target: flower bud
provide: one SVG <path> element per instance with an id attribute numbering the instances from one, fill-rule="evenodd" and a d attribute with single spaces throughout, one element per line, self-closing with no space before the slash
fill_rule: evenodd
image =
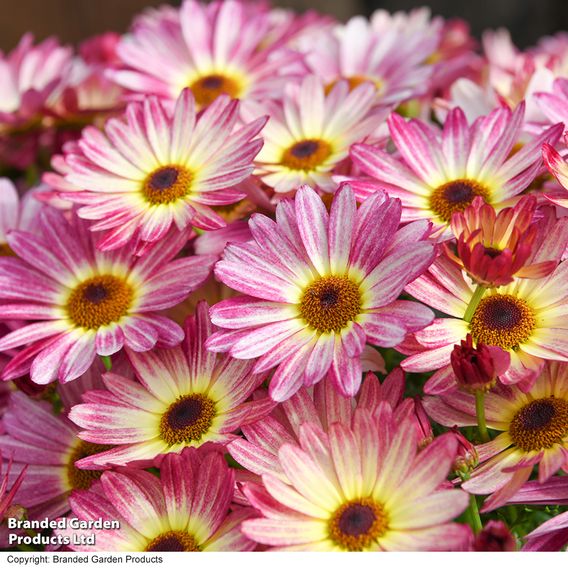
<path id="1" fill-rule="evenodd" d="M 477 452 L 474 445 L 462 435 L 456 427 L 453 427 L 452 432 L 458 443 L 456 458 L 452 469 L 455 475 L 457 475 L 463 478 L 468 476 L 477 465 L 479 460 Z"/>
<path id="2" fill-rule="evenodd" d="M 490 520 L 485 526 L 479 534 L 475 538 L 473 545 L 473 551 L 494 552 L 509 552 L 516 551 L 517 548 L 515 539 L 507 526 L 501 521 Z"/>
<path id="3" fill-rule="evenodd" d="M 465 341 L 461 340 L 461 345 L 455 345 L 451 355 L 451 363 L 458 385 L 471 392 L 478 390 L 488 391 L 493 387 L 498 376 L 502 374 L 508 369 L 510 362 L 510 355 L 498 347 L 485 345 L 480 343 L 474 348 L 472 337 L 468 334 Z"/>

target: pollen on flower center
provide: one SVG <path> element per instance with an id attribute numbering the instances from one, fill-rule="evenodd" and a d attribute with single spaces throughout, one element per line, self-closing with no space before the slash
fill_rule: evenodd
<path id="1" fill-rule="evenodd" d="M 142 194 L 148 203 L 155 205 L 172 203 L 184 197 L 190 192 L 193 178 L 193 174 L 188 169 L 178 165 L 168 165 L 155 170 L 147 177 L 142 186 Z"/>
<path id="2" fill-rule="evenodd" d="M 552 447 L 555 443 L 561 443 L 568 434 L 568 401 L 563 399 L 552 397 L 534 400 L 529 403 L 516 413 L 509 427 L 509 433 L 514 444 L 524 451 L 536 451 Z"/>
<path id="3" fill-rule="evenodd" d="M 308 139 L 297 142 L 285 151 L 281 160 L 282 164 L 290 169 L 295 170 L 311 171 L 322 165 L 332 152 L 331 146 L 327 142 L 317 139 Z"/>
<path id="4" fill-rule="evenodd" d="M 208 397 L 202 394 L 192 394 L 180 397 L 173 403 L 171 404 L 163 415 L 160 422 L 160 434 L 162 439 L 170 446 L 195 441 L 199 441 L 209 430 L 216 413 L 215 403 Z"/>
<path id="5" fill-rule="evenodd" d="M 379 538 L 384 535 L 388 528 L 388 517 L 382 505 L 370 499 L 361 499 L 344 504 L 336 510 L 329 521 L 328 527 L 330 538 L 339 546 L 345 550 L 354 551 L 360 551 L 369 547 Z"/>
<path id="6" fill-rule="evenodd" d="M 349 90 L 352 91 L 356 88 L 362 84 L 367 83 L 373 83 L 378 91 L 382 85 L 381 80 L 361 75 L 354 75 L 352 76 L 339 78 L 326 85 L 324 90 L 326 95 L 330 93 L 340 80 L 346 80 L 349 86 Z"/>
<path id="7" fill-rule="evenodd" d="M 196 102 L 200 106 L 207 106 L 214 102 L 217 97 L 223 94 L 230 96 L 232 98 L 238 98 L 241 93 L 241 89 L 239 85 L 234 79 L 218 74 L 212 74 L 200 78 L 193 82 L 190 87 Z"/>
<path id="8" fill-rule="evenodd" d="M 353 281 L 346 277 L 340 276 L 326 276 L 315 281 L 305 289 L 300 304 L 300 313 L 302 318 L 314 329 L 321 333 L 339 332 L 358 316 L 361 310 L 361 296 L 359 288 Z"/>
<path id="9" fill-rule="evenodd" d="M 17 256 L 16 254 L 7 243 L 0 243 L 0 257 L 5 256 L 3 257 L 10 256 Z"/>
<path id="10" fill-rule="evenodd" d="M 70 455 L 67 467 L 67 478 L 70 486 L 74 489 L 82 489 L 86 490 L 90 488 L 93 482 L 97 480 L 101 477 L 103 470 L 96 470 L 80 469 L 75 466 L 75 462 L 86 457 L 109 450 L 113 446 L 92 443 L 84 441 L 80 441 Z"/>
<path id="11" fill-rule="evenodd" d="M 144 551 L 167 552 L 198 552 L 200 549 L 195 540 L 190 534 L 182 531 L 170 531 L 161 534 L 148 543 Z"/>
<path id="12" fill-rule="evenodd" d="M 489 345 L 498 346 L 504 349 L 515 349 L 530 338 L 534 330 L 536 322 L 533 310 L 529 307 L 525 301 L 511 295 L 495 294 L 482 299 L 477 308 L 471 320 L 471 334 L 475 342 Z"/>
<path id="13" fill-rule="evenodd" d="M 78 285 L 72 292 L 67 303 L 67 311 L 69 317 L 75 325 L 88 329 L 95 329 L 118 321 L 127 314 L 133 299 L 133 291 L 130 285 L 121 278 L 111 275 L 105 275 L 92 277 Z"/>
<path id="14" fill-rule="evenodd" d="M 435 189 L 430 198 L 430 209 L 442 220 L 449 223 L 453 213 L 464 211 L 473 201 L 476 196 L 481 196 L 486 202 L 489 196 L 487 188 L 475 181 L 467 179 L 457 179 L 444 184 Z"/>

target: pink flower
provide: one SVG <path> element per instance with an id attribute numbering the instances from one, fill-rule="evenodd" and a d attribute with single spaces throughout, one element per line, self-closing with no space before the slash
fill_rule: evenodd
<path id="1" fill-rule="evenodd" d="M 351 424 L 333 423 L 326 434 L 317 424 L 307 422 L 300 427 L 299 442 L 289 441 L 278 450 L 278 461 L 286 476 L 284 480 L 271 473 L 262 475 L 263 487 L 253 484 L 245 485 L 244 491 L 250 501 L 262 514 L 262 518 L 245 521 L 242 526 L 243 533 L 253 540 L 271 546 L 273 550 L 300 551 L 355 551 L 462 550 L 470 537 L 469 527 L 450 522 L 467 508 L 468 496 L 460 490 L 442 488 L 455 457 L 456 439 L 450 436 L 441 436 L 419 453 L 417 431 L 409 419 L 396 425 L 387 411 L 372 416 L 367 410 L 357 409 Z"/>
<path id="2" fill-rule="evenodd" d="M 70 499 L 73 515 L 84 521 L 99 519 L 118 522 L 119 528 L 103 529 L 85 529 L 69 528 L 57 530 L 57 534 L 62 537 L 69 536 L 71 541 L 95 534 L 95 544 L 69 544 L 72 550 L 84 552 L 107 551 L 167 552 L 220 551 L 249 551 L 255 549 L 255 544 L 240 532 L 240 523 L 255 513 L 251 509 L 241 508 L 229 512 L 234 490 L 234 471 L 229 469 L 222 455 L 217 452 L 199 452 L 189 447 L 180 455 L 170 454 L 165 458 L 160 469 L 160 478 L 146 471 L 124 469 L 119 472 L 105 472 L 101 478 L 100 491 L 81 491 L 73 494 Z"/>
<path id="3" fill-rule="evenodd" d="M 300 59 L 299 54 L 280 47 L 279 43 L 265 45 L 265 36 L 271 28 L 271 21 L 266 11 L 252 8 L 244 2 L 231 0 L 206 4 L 192 0 L 184 0 L 179 10 L 156 11 L 137 23 L 132 34 L 123 38 L 116 51 L 128 69 L 109 72 L 110 76 L 122 86 L 137 93 L 152 94 L 173 102 L 185 86 L 189 86 L 200 108 L 210 104 L 221 94 L 237 99 L 264 99 L 281 95 L 285 83 L 295 76 L 288 68 Z"/>
<path id="4" fill-rule="evenodd" d="M 392 138 L 400 154 L 399 159 L 382 150 L 366 145 L 355 145 L 351 153 L 356 164 L 376 182 L 376 187 L 386 190 L 391 196 L 400 198 L 403 205 L 402 221 L 428 218 L 442 231 L 450 222 L 453 213 L 464 211 L 478 195 L 486 202 L 497 207 L 526 189 L 539 172 L 542 162 L 538 150 L 544 142 L 555 143 L 562 132 L 562 125 L 555 125 L 531 140 L 511 157 L 511 152 L 521 133 L 525 107 L 521 103 L 514 112 L 502 107 L 478 119 L 470 127 L 462 110 L 456 107 L 449 112 L 442 130 L 419 120 L 406 121 L 396 113 L 392 113 L 388 121 Z M 361 200 L 370 194 L 369 184 L 354 184 L 354 189 Z"/>
<path id="5" fill-rule="evenodd" d="M 521 278 L 541 278 L 553 271 L 555 264 L 552 260 L 529 265 L 529 258 L 534 254 L 533 247 L 537 246 L 538 226 L 534 223 L 536 204 L 536 198 L 527 196 L 520 199 L 514 207 L 501 210 L 498 214 L 492 206 L 487 204 L 479 196 L 474 199 L 473 203 L 462 212 L 452 214 L 451 229 L 457 240 L 455 254 L 451 244 L 446 246 L 446 252 L 450 258 L 463 268 L 474 281 L 487 287 L 497 287 L 512 283 L 515 276 Z"/>
<path id="6" fill-rule="evenodd" d="M 568 472 L 568 367 L 566 363 L 548 362 L 530 390 L 526 393 L 515 386 L 507 387 L 499 385 L 484 396 L 485 413 L 488 427 L 501 432 L 495 439 L 476 447 L 481 464 L 462 486 L 466 491 L 476 494 L 492 494 L 484 503 L 482 511 L 490 511 L 505 504 L 529 478 L 535 465 L 539 464 L 538 479 L 540 483 L 547 482 L 560 468 Z M 429 415 L 438 422 L 446 426 L 467 426 L 476 424 L 475 397 L 469 393 L 456 392 L 440 397 L 426 397 L 424 403 Z"/>
<path id="7" fill-rule="evenodd" d="M 270 382 L 270 394 L 274 400 L 286 400 L 304 384 L 308 387 L 318 382 L 329 372 L 334 383 L 345 397 L 357 394 L 361 380 L 361 355 L 366 343 L 390 347 L 398 345 L 408 332 L 423 328 L 433 317 L 431 311 L 416 303 L 397 299 L 405 285 L 413 280 L 429 266 L 435 255 L 435 246 L 426 240 L 429 230 L 428 223 L 412 224 L 399 230 L 400 203 L 380 192 L 372 196 L 358 210 L 350 187 L 344 186 L 336 193 L 329 215 L 320 197 L 312 188 L 304 187 L 299 190 L 294 202 L 287 200 L 278 204 L 275 222 L 261 215 L 253 215 L 249 225 L 255 241 L 227 246 L 223 260 L 217 263 L 215 273 L 220 281 L 247 295 L 222 301 L 211 308 L 211 321 L 223 329 L 213 334 L 207 342 L 209 349 L 218 352 L 227 352 L 240 360 L 260 357 L 255 366 L 255 373 L 278 367 Z"/>
<path id="8" fill-rule="evenodd" d="M 21 231 L 12 231 L 7 242 L 19 258 L 0 258 L 0 315 L 1 319 L 31 322 L 0 338 L 0 350 L 4 351 L 26 345 L 3 369 L 2 378 L 8 380 L 30 372 L 33 381 L 42 385 L 57 380 L 67 382 L 80 376 L 90 367 L 96 355 L 111 355 L 121 350 L 124 345 L 135 351 L 148 351 L 156 345 L 163 347 L 174 346 L 183 339 L 181 327 L 157 312 L 180 302 L 207 278 L 215 257 L 201 255 L 173 260 L 186 241 L 182 233 L 173 234 L 164 240 L 161 246 L 140 259 L 132 256 L 132 247 L 119 252 L 103 253 L 97 250 L 92 236 L 84 222 L 74 216 L 69 223 L 60 212 L 47 208 L 40 214 L 41 237 Z"/>
<path id="9" fill-rule="evenodd" d="M 185 340 L 182 347 L 143 353 L 126 352 L 139 380 L 132 380 L 115 373 L 106 373 L 103 377 L 105 390 L 98 390 L 85 395 L 85 404 L 74 405 L 69 414 L 70 419 L 82 428 L 81 438 L 93 443 L 118 446 L 93 456 L 82 463 L 86 467 L 112 464 L 123 465 L 140 460 L 151 460 L 160 455 L 180 452 L 187 446 L 199 447 L 209 442 L 226 444 L 235 438 L 234 432 L 245 425 L 262 418 L 272 410 L 274 403 L 269 399 L 245 402 L 265 378 L 263 374 L 251 375 L 253 362 L 233 359 L 227 356 L 219 358 L 206 350 L 204 344 L 213 331 L 209 318 L 207 304 L 201 301 L 196 308 L 196 315 L 187 320 L 185 327 Z"/>
<path id="10" fill-rule="evenodd" d="M 215 229 L 225 226 L 225 222 L 210 206 L 232 204 L 246 196 L 234 187 L 253 172 L 252 160 L 262 146 L 262 141 L 256 137 L 267 119 L 261 118 L 233 132 L 237 122 L 239 103 L 222 96 L 197 118 L 192 93 L 184 89 L 172 114 L 154 97 L 130 104 L 122 118 L 109 120 L 105 126 L 105 135 L 95 128 L 86 128 L 78 145 L 66 146 L 65 166 L 60 169 L 64 179 L 51 176 L 47 179 L 61 189 L 61 197 L 83 205 L 77 212 L 80 217 L 96 221 L 91 230 L 106 232 L 97 245 L 102 250 L 114 250 L 134 241 L 141 253 L 154 243 L 164 238 L 173 225 L 181 232 L 191 225 L 204 229 Z M 76 188 L 70 191 L 69 184 Z"/>

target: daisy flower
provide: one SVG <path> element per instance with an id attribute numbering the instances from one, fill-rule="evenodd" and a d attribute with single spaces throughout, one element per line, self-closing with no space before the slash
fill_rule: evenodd
<path id="1" fill-rule="evenodd" d="M 75 493 L 70 499 L 73 515 L 83 521 L 119 521 L 119 529 L 84 529 L 68 528 L 56 531 L 57 535 L 66 536 L 76 542 L 82 537 L 95 535 L 95 544 L 70 544 L 71 550 L 85 552 L 109 551 L 116 552 L 144 552 L 249 551 L 255 549 L 255 544 L 240 532 L 240 522 L 253 514 L 251 508 L 229 511 L 234 489 L 234 472 L 230 469 L 219 452 L 198 452 L 193 448 L 188 448 L 181 455 L 171 454 L 164 459 L 160 471 L 160 478 L 146 471 L 126 470 L 120 472 L 105 472 L 101 478 L 101 489 L 97 491 L 83 491 Z"/>
<path id="2" fill-rule="evenodd" d="M 242 529 L 246 536 L 275 550 L 332 551 L 350 551 L 461 550 L 466 544 L 470 533 L 468 527 L 450 522 L 467 508 L 468 495 L 458 489 L 442 489 L 455 457 L 457 441 L 450 435 L 441 436 L 418 453 L 416 432 L 411 421 L 407 420 L 397 426 L 387 412 L 374 417 L 367 411 L 357 410 L 352 425 L 333 423 L 326 434 L 315 424 L 307 422 L 300 428 L 300 444 L 292 442 L 283 445 L 278 452 L 278 460 L 287 477 L 286 482 L 271 474 L 262 475 L 263 488 L 251 483 L 243 489 L 252 503 L 264 517 L 243 522 Z"/>
<path id="3" fill-rule="evenodd" d="M 350 92 L 346 82 L 339 83 L 326 95 L 323 84 L 314 74 L 304 79 L 299 89 L 288 89 L 281 104 L 248 105 L 247 109 L 255 116 L 269 113 L 270 119 L 263 132 L 265 143 L 257 157 L 255 174 L 278 193 L 288 193 L 304 182 L 327 192 L 331 192 L 338 186 L 332 179 L 333 169 L 348 157 L 350 146 L 368 136 L 386 117 L 386 111 L 370 112 L 374 101 L 374 91 L 370 85 L 361 85 Z"/>
<path id="4" fill-rule="evenodd" d="M 449 225 L 453 213 L 465 210 L 478 195 L 486 202 L 497 207 L 528 187 L 542 167 L 542 159 L 538 151 L 544 142 L 556 143 L 563 127 L 560 123 L 527 142 L 518 152 L 510 155 L 521 134 L 525 106 L 521 104 L 512 112 L 506 108 L 500 108 L 476 120 L 470 127 L 462 110 L 456 107 L 449 112 L 442 130 L 419 120 L 406 121 L 396 113 L 390 115 L 388 122 L 393 141 L 402 157 L 398 159 L 382 150 L 366 145 L 355 145 L 351 153 L 355 163 L 393 197 L 401 198 L 403 206 L 403 222 L 427 217 L 441 230 Z M 362 186 L 357 197 L 364 199 L 370 191 Z"/>
<path id="5" fill-rule="evenodd" d="M 92 401 L 74 406 L 69 413 L 70 419 L 83 429 L 80 434 L 81 438 L 93 443 L 118 445 L 117 447 L 91 458 L 94 465 L 116 464 L 124 465 L 136 460 L 150 460 L 159 455 L 173 452 L 178 453 L 188 446 L 200 446 L 208 442 L 227 443 L 236 437 L 231 434 L 245 424 L 257 420 L 269 412 L 275 404 L 268 399 L 254 402 L 244 402 L 265 378 L 262 374 L 252 375 L 253 362 L 236 360 L 227 356 L 219 358 L 205 349 L 204 344 L 212 332 L 206 301 L 197 305 L 195 317 L 187 319 L 183 347 L 140 353 L 128 351 L 128 357 L 140 381 L 131 380 L 113 373 L 103 375 L 105 389 L 90 393 Z"/>
<path id="6" fill-rule="evenodd" d="M 44 401 L 35 401 L 21 392 L 14 392 L 11 396 L 8 410 L 3 418 L 4 432 L 0 437 L 0 449 L 4 460 L 14 460 L 7 479 L 14 482 L 23 470 L 27 471 L 13 501 L 26 508 L 27 517 L 31 519 L 55 518 L 69 512 L 69 495 L 79 489 L 88 489 L 100 478 L 103 468 L 89 469 L 79 468 L 76 462 L 93 453 L 99 452 L 109 447 L 84 442 L 77 437 L 78 429 L 66 417 L 54 415 L 50 404 Z"/>
<path id="7" fill-rule="evenodd" d="M 184 299 L 208 277 L 215 256 L 196 256 L 173 260 L 185 243 L 185 235 L 176 232 L 162 241 L 162 245 L 142 258 L 133 257 L 130 247 L 121 252 L 103 253 L 96 249 L 92 236 L 84 222 L 73 215 L 69 223 L 61 212 L 46 207 L 39 215 L 41 237 L 22 231 L 12 231 L 7 242 L 19 258 L 0 257 L 0 315 L 1 319 L 31 322 L 0 338 L 0 350 L 4 351 L 26 345 L 3 370 L 2 379 L 7 380 L 30 372 L 33 382 L 44 384 L 57 380 L 67 382 L 80 376 L 91 366 L 96 354 L 107 356 L 117 352 L 125 345 L 135 351 L 148 351 L 156 345 L 165 347 L 177 345 L 183 339 L 183 331 L 178 325 L 156 312 L 175 305 Z"/>
<path id="8" fill-rule="evenodd" d="M 278 452 L 285 443 L 299 443 L 300 430 L 303 423 L 310 422 L 327 432 L 332 423 L 339 422 L 350 426 L 356 408 L 363 408 L 372 413 L 378 410 L 382 402 L 388 403 L 394 412 L 395 422 L 412 415 L 414 401 L 410 399 L 403 399 L 405 384 L 404 374 L 400 368 L 396 368 L 385 379 L 382 384 L 374 373 L 367 374 L 356 399 L 342 397 L 329 381 L 323 381 L 315 385 L 313 389 L 302 387 L 289 399 L 277 406 L 269 416 L 242 427 L 244 438 L 238 437 L 228 445 L 228 451 L 235 460 L 247 470 L 257 475 L 270 474 L 287 482 L 287 478 L 278 458 Z"/>
<path id="9" fill-rule="evenodd" d="M 350 19 L 346 24 L 324 29 L 320 33 L 306 38 L 298 47 L 305 53 L 306 63 L 311 72 L 321 77 L 328 90 L 340 80 L 346 80 L 352 89 L 366 82 L 373 87 L 375 103 L 393 106 L 427 91 L 429 79 L 432 73 L 432 66 L 425 63 L 426 59 L 434 53 L 439 41 L 442 21 L 436 22 L 432 28 L 424 25 L 424 15 L 429 16 L 427 12 L 415 11 L 408 17 L 397 14 L 392 18 L 384 11 L 377 11 L 370 22 L 359 16 Z"/>
<path id="10" fill-rule="evenodd" d="M 73 62 L 72 48 L 60 46 L 57 40 L 53 38 L 47 39 L 37 45 L 33 45 L 34 37 L 30 34 L 26 34 L 21 39 L 17 47 L 8 55 L 0 54 L 0 125 L 5 127 L 20 126 L 29 120 L 60 93 L 71 71 Z"/>
<path id="11" fill-rule="evenodd" d="M 235 99 L 263 99 L 280 96 L 285 83 L 295 76 L 287 69 L 301 58 L 298 53 L 282 48 L 279 43 L 266 44 L 265 37 L 273 25 L 267 11 L 249 7 L 245 2 L 230 0 L 213 2 L 206 4 L 192 0 L 185 0 L 178 11 L 156 12 L 138 23 L 131 35 L 125 36 L 116 49 L 127 69 L 111 71 L 109 75 L 119 84 L 136 93 L 153 94 L 173 102 L 184 88 L 189 86 L 200 108 L 209 105 L 222 94 Z"/>
<path id="12" fill-rule="evenodd" d="M 278 366 L 271 380 L 269 392 L 273 400 L 282 401 L 293 395 L 303 384 L 310 386 L 322 379 L 329 371 L 336 386 L 346 396 L 356 395 L 361 381 L 361 354 L 366 343 L 390 347 L 398 345 L 408 332 L 424 328 L 433 318 L 432 312 L 420 304 L 397 299 L 405 285 L 413 280 L 429 266 L 436 254 L 435 245 L 426 240 L 430 230 L 427 223 L 413 224 L 399 230 L 400 203 L 380 191 L 365 201 L 358 210 L 350 187 L 345 185 L 335 194 L 329 215 L 322 200 L 312 188 L 305 186 L 299 190 L 294 201 L 286 200 L 277 205 L 275 222 L 261 215 L 253 215 L 249 224 L 254 240 L 248 243 L 230 244 L 225 250 L 224 259 L 217 263 L 214 274 L 226 285 L 247 295 L 222 301 L 211 308 L 211 321 L 223 329 L 213 334 L 207 342 L 208 349 L 229 353 L 239 359 L 260 358 L 253 369 L 259 373 Z"/>
<path id="13" fill-rule="evenodd" d="M 425 386 L 425 391 L 434 394 L 454 383 L 450 360 L 452 349 L 470 334 L 474 343 L 499 347 L 510 354 L 510 367 L 499 378 L 506 384 L 524 382 L 527 387 L 540 371 L 544 360 L 568 360 L 568 319 L 564 307 L 568 294 L 565 273 L 568 269 L 568 263 L 562 261 L 548 277 L 533 279 L 515 278 L 511 284 L 491 289 L 476 288 L 456 265 L 446 257 L 439 257 L 428 272 L 406 287 L 406 291 L 417 299 L 452 317 L 438 318 L 430 326 L 415 334 L 417 352 L 400 363 L 407 372 L 421 372 L 438 370 Z M 532 258 L 532 262 L 559 261 L 568 241 L 568 224 L 565 218 L 551 223 L 543 223 L 540 230 L 547 237 Z M 473 303 L 475 307 L 472 313 L 468 306 Z"/>
<path id="14" fill-rule="evenodd" d="M 106 123 L 104 133 L 94 128 L 85 128 L 77 146 L 66 146 L 72 151 L 65 156 L 64 178 L 59 184 L 62 197 L 83 205 L 76 213 L 82 218 L 96 221 L 90 230 L 107 232 L 97 245 L 102 250 L 116 249 L 133 240 L 142 244 L 155 242 L 163 238 L 173 224 L 180 231 L 191 225 L 204 229 L 214 229 L 225 226 L 225 221 L 209 207 L 234 203 L 246 196 L 232 187 L 250 175 L 253 169 L 252 160 L 262 146 L 262 140 L 255 138 L 264 125 L 265 118 L 260 118 L 235 131 L 238 114 L 238 102 L 221 97 L 197 118 L 192 94 L 185 89 L 177 101 L 173 114 L 168 112 L 156 98 L 151 97 L 142 102 L 131 103 L 122 119 L 111 119 Z M 68 183 L 75 186 L 77 191 L 69 191 Z M 54 184 L 54 176 L 49 176 L 49 182 Z"/>
<path id="15" fill-rule="evenodd" d="M 547 362 L 532 388 L 526 393 L 516 386 L 496 388 L 485 395 L 485 410 L 488 427 L 501 432 L 496 438 L 489 442 L 476 447 L 482 465 L 473 472 L 471 478 L 461 486 L 471 494 L 493 494 L 485 501 L 483 510 L 492 510 L 506 503 L 530 477 L 534 465 L 539 464 L 538 478 L 540 483 L 547 481 L 561 468 L 568 473 L 568 364 L 556 362 Z M 424 403 L 428 412 L 433 419 L 446 426 L 463 426 L 476 424 L 475 398 L 468 393 L 457 392 L 447 396 L 425 398 Z"/>

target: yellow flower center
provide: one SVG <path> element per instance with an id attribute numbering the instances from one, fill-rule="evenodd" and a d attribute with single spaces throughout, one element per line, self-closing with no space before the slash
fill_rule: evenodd
<path id="1" fill-rule="evenodd" d="M 550 448 L 555 444 L 561 444 L 568 435 L 568 400 L 560 399 L 553 397 L 538 399 L 530 402 L 515 414 L 509 428 L 509 433 L 514 444 L 525 452 L 536 451 Z"/>
<path id="2" fill-rule="evenodd" d="M 376 79 L 369 77 L 361 75 L 355 75 L 353 76 L 340 78 L 336 79 L 330 83 L 325 86 L 325 95 L 329 94 L 337 84 L 339 81 L 344 80 L 348 82 L 350 92 L 362 84 L 366 83 L 370 83 L 374 84 L 377 90 L 381 90 L 382 82 L 378 79 Z"/>
<path id="3" fill-rule="evenodd" d="M 223 94 L 230 96 L 232 98 L 238 98 L 241 94 L 241 88 L 237 81 L 229 77 L 224 76 L 220 74 L 212 74 L 200 78 L 193 82 L 190 87 L 196 102 L 200 106 L 207 106 L 214 102 L 217 97 Z"/>
<path id="4" fill-rule="evenodd" d="M 444 184 L 435 189 L 430 198 L 430 208 L 443 222 L 450 223 L 453 212 L 462 212 L 470 205 L 476 196 L 480 196 L 487 202 L 489 194 L 488 190 L 479 183 L 473 180 L 463 179 L 457 179 Z"/>
<path id="5" fill-rule="evenodd" d="M 169 531 L 161 534 L 148 543 L 144 551 L 167 552 L 198 552 L 200 549 L 195 540 L 191 535 L 183 531 Z"/>
<path id="6" fill-rule="evenodd" d="M 304 291 L 300 304 L 300 313 L 302 318 L 314 329 L 321 333 L 339 332 L 355 319 L 361 311 L 361 296 L 359 288 L 354 282 L 347 277 L 341 276 L 325 276 L 310 284 Z"/>
<path id="7" fill-rule="evenodd" d="M 208 397 L 202 394 L 190 394 L 178 398 L 175 402 L 171 404 L 163 415 L 160 422 L 160 437 L 170 446 L 198 441 L 209 431 L 216 413 L 215 403 Z"/>
<path id="8" fill-rule="evenodd" d="M 143 183 L 142 189 L 142 193 L 147 202 L 154 205 L 173 203 L 190 193 L 193 178 L 193 174 L 188 169 L 178 165 L 169 165 L 161 167 L 150 174 Z"/>
<path id="9" fill-rule="evenodd" d="M 88 329 L 97 329 L 102 326 L 117 322 L 127 314 L 132 302 L 134 294 L 131 286 L 121 278 L 111 275 L 104 275 L 91 278 L 78 285 L 72 292 L 67 303 L 67 312 L 69 317 L 75 325 Z"/>
<path id="10" fill-rule="evenodd" d="M 332 154 L 332 147 L 325 141 L 317 139 L 306 139 L 296 143 L 284 151 L 281 160 L 281 164 L 292 170 L 312 171 L 324 163 L 328 157 Z"/>
<path id="11" fill-rule="evenodd" d="M 506 294 L 495 294 L 482 299 L 475 311 L 471 321 L 471 335 L 475 342 L 489 345 L 498 346 L 506 350 L 511 349 L 515 350 L 521 344 L 528 340 L 534 331 L 536 324 L 534 312 L 525 301 L 514 296 Z"/>
<path id="12" fill-rule="evenodd" d="M 10 256 L 14 257 L 17 256 L 16 254 L 7 243 L 0 243 L 0 258 L 1 256 L 5 257 Z"/>
<path id="13" fill-rule="evenodd" d="M 369 547 L 388 531 L 388 517 L 382 505 L 370 499 L 361 499 L 345 503 L 336 510 L 329 521 L 328 527 L 330 539 L 343 549 L 350 551 L 361 551 Z"/>
<path id="14" fill-rule="evenodd" d="M 72 489 L 82 489 L 86 490 L 90 488 L 93 482 L 97 480 L 101 477 L 103 470 L 94 470 L 80 469 L 75 466 L 75 462 L 86 457 L 103 452 L 112 448 L 110 445 L 102 445 L 84 441 L 80 441 L 70 455 L 67 467 L 67 479 Z"/>

